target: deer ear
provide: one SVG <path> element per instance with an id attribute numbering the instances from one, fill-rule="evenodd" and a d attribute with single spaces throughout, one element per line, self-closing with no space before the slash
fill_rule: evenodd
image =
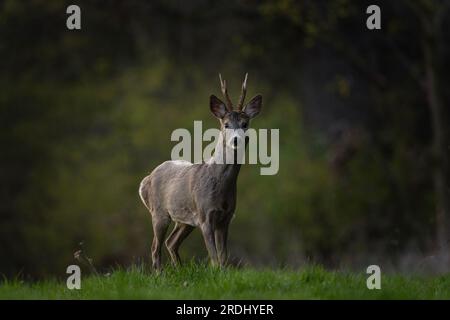
<path id="1" fill-rule="evenodd" d="M 245 106 L 244 111 L 249 117 L 249 118 L 253 118 L 258 115 L 261 109 L 262 105 L 262 96 L 260 95 L 256 95 L 258 96 L 253 97 L 247 105 Z"/>
<path id="2" fill-rule="evenodd" d="M 213 114 L 216 118 L 221 119 L 224 117 L 227 112 L 227 110 L 225 104 L 219 99 L 214 95 L 211 95 L 210 98 L 210 109 Z"/>

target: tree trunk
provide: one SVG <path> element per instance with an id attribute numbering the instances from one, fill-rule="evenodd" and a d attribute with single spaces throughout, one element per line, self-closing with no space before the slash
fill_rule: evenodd
<path id="1" fill-rule="evenodd" d="M 450 194 L 449 190 L 450 186 L 449 178 L 447 149 L 448 147 L 448 139 L 446 127 L 446 116 L 444 113 L 444 104 L 439 91 L 439 81 L 436 55 L 437 55 L 435 33 L 428 29 L 427 35 L 423 45 L 425 69 L 425 89 L 427 101 L 430 110 L 432 134 L 432 158 L 433 180 L 435 197 L 436 223 L 436 245 L 442 253 L 448 253 L 448 246 L 450 229 L 449 228 L 450 206 L 449 198 Z"/>

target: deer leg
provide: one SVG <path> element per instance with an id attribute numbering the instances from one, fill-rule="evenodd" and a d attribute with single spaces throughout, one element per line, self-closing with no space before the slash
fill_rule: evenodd
<path id="1" fill-rule="evenodd" d="M 227 261 L 227 246 L 228 226 L 228 222 L 226 222 L 226 224 L 217 228 L 215 231 L 215 240 L 218 257 L 219 264 L 221 267 L 225 266 L 225 265 Z"/>
<path id="2" fill-rule="evenodd" d="M 170 220 L 166 217 L 157 217 L 156 215 L 152 215 L 152 220 L 154 235 L 152 245 L 152 256 L 153 268 L 158 271 L 162 270 L 161 269 L 161 249 L 165 234 L 170 223 Z"/>
<path id="3" fill-rule="evenodd" d="M 206 221 L 200 226 L 205 243 L 211 262 L 213 266 L 217 265 L 217 254 L 215 242 L 214 229 L 212 223 L 208 221 Z"/>
<path id="4" fill-rule="evenodd" d="M 165 243 L 171 258 L 173 265 L 177 265 L 181 264 L 181 260 L 178 253 L 178 250 L 181 244 L 184 240 L 192 231 L 193 227 L 189 225 L 180 223 L 177 222 L 173 230 L 167 239 Z"/>
<path id="5" fill-rule="evenodd" d="M 180 223 L 176 222 L 175 221 L 175 225 L 172 231 L 168 237 L 165 242 L 166 247 L 168 251 L 173 264 L 176 265 L 178 261 L 177 260 L 175 253 L 171 245 L 171 243 L 176 236 L 176 235 L 179 231 L 181 227 Z"/>

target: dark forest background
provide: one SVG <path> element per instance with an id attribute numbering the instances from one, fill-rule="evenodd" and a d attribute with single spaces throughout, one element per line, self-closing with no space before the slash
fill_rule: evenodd
<path id="1" fill-rule="evenodd" d="M 449 136 L 450 2 L 437 0 L 361 1 L 336 0 L 324 1 L 265 0 L 197 1 L 88 1 L 0 1 L 0 273 L 8 276 L 23 275 L 35 277 L 64 274 L 81 242 L 96 266 L 102 268 L 148 261 L 152 235 L 150 219 L 136 192 L 141 179 L 160 163 L 170 158 L 170 133 L 177 128 L 193 128 L 193 120 L 204 120 L 204 127 L 218 126 L 208 108 L 209 94 L 220 95 L 218 72 L 228 80 L 231 95 L 236 100 L 244 73 L 249 72 L 249 96 L 262 92 L 264 99 L 262 114 L 252 123 L 255 128 L 280 128 L 280 170 L 276 176 L 260 176 L 258 166 L 243 166 L 239 179 L 236 217 L 230 228 L 230 252 L 236 261 L 255 266 L 297 266 L 317 262 L 331 268 L 352 268 L 374 264 L 393 270 L 418 270 L 425 265 L 439 271 L 448 270 L 448 245 L 450 229 Z M 182 257 L 203 259 L 207 255 L 198 230 L 181 247 Z M 70 32 L 66 27 L 66 7 L 72 3 L 82 7 L 82 30 Z M 382 30 L 366 29 L 366 7 L 372 3 L 381 7 Z"/>

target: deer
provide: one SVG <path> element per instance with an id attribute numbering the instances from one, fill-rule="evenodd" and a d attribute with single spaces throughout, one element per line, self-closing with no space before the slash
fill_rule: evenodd
<path id="1" fill-rule="evenodd" d="M 208 160 L 201 163 L 194 163 L 184 160 L 172 160 L 163 162 L 141 181 L 139 189 L 140 198 L 150 213 L 153 230 L 153 238 L 151 249 L 152 267 L 159 272 L 162 268 L 161 253 L 165 235 L 170 224 L 174 221 L 174 227 L 165 242 L 172 264 L 176 266 L 182 264 L 178 251 L 181 244 L 195 228 L 200 228 L 206 247 L 211 265 L 222 267 L 226 265 L 228 257 L 227 247 L 228 229 L 236 208 L 237 192 L 237 180 L 241 165 L 238 161 L 224 162 L 222 158 L 232 155 L 236 161 L 236 153 L 238 146 L 246 145 L 245 131 L 249 128 L 250 120 L 259 114 L 262 107 L 262 97 L 259 93 L 244 105 L 247 88 L 248 72 L 242 83 L 241 94 L 235 109 L 228 93 L 226 81 L 219 75 L 221 89 L 225 103 L 214 95 L 210 96 L 209 103 L 210 111 L 220 122 L 220 132 L 212 157 Z"/>

